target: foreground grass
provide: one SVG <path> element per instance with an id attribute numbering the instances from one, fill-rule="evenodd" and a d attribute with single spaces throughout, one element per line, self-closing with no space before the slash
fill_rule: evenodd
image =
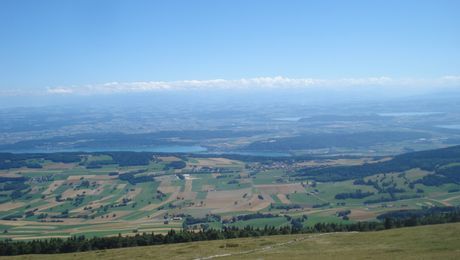
<path id="1" fill-rule="evenodd" d="M 194 259 L 198 258 L 209 259 L 289 259 L 370 259 L 460 259 L 460 223 L 454 224 L 447 224 L 396 229 L 378 232 L 350 233 L 312 234 L 277 236 L 200 242 L 142 247 L 53 255 L 31 255 L 11 257 L 13 259 L 132 259 Z"/>

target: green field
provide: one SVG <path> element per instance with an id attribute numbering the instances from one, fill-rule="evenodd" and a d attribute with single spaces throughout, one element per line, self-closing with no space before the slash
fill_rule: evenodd
<path id="1" fill-rule="evenodd" d="M 346 233 L 333 233 L 277 236 L 188 243 L 166 245 L 95 251 L 91 252 L 50 255 L 29 255 L 14 257 L 10 259 L 124 259 L 128 258 L 135 259 L 210 259 L 215 258 L 226 259 L 326 259 L 460 259 L 460 223 L 396 229 L 384 231 L 358 233 L 354 232 Z"/>

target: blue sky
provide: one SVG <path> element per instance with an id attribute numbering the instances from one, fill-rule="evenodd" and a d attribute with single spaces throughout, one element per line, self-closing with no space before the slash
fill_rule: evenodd
<path id="1" fill-rule="evenodd" d="M 226 1 L 175 0 L 159 1 L 103 1 L 99 0 L 53 1 L 1 0 L 0 5 L 0 90 L 41 90 L 63 86 L 79 86 L 112 82 L 174 81 L 271 77 L 330 79 L 379 77 L 427 79 L 460 75 L 460 1 L 433 0 L 401 1 L 270 1 L 266 0 Z"/>

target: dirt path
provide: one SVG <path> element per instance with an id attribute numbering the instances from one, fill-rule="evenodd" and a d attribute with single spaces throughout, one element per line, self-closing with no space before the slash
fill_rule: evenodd
<path id="1" fill-rule="evenodd" d="M 456 196 L 450 197 L 441 201 L 446 202 L 459 198 L 460 198 L 460 195 Z"/>
<path id="2" fill-rule="evenodd" d="M 314 197 L 321 201 L 326 203 L 330 203 L 330 202 L 321 198 L 314 193 L 312 192 L 309 193 L 309 194 Z"/>
<path id="3" fill-rule="evenodd" d="M 444 206 L 451 206 L 451 204 L 447 202 L 451 199 L 453 199 L 456 197 L 453 197 L 448 199 L 442 200 L 438 200 L 430 198 L 425 198 L 428 200 L 442 204 Z"/>
<path id="4" fill-rule="evenodd" d="M 306 236 L 298 238 L 284 242 L 275 244 L 274 245 L 266 246 L 249 250 L 232 253 L 221 254 L 208 256 L 193 259 L 196 260 L 205 260 L 223 257 L 235 256 L 239 256 L 247 254 L 249 254 L 257 252 L 265 252 L 273 249 L 291 244 L 296 243 L 312 238 L 327 235 L 335 234 L 339 232 L 334 232 L 330 233 L 326 233 L 311 235 Z M 340 232 L 340 233 L 359 233 L 355 231 L 351 232 Z"/>

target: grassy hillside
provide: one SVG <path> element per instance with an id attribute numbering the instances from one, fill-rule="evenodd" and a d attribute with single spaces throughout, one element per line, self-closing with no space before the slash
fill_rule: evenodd
<path id="1" fill-rule="evenodd" d="M 215 258 L 228 259 L 278 259 L 282 258 L 299 259 L 311 258 L 336 259 L 460 259 L 460 223 L 448 224 L 396 229 L 378 232 L 314 234 L 280 236 L 214 241 L 131 248 L 55 255 L 33 255 L 10 257 L 14 259 L 123 259 L 129 258 L 146 259 L 211 259 Z"/>

